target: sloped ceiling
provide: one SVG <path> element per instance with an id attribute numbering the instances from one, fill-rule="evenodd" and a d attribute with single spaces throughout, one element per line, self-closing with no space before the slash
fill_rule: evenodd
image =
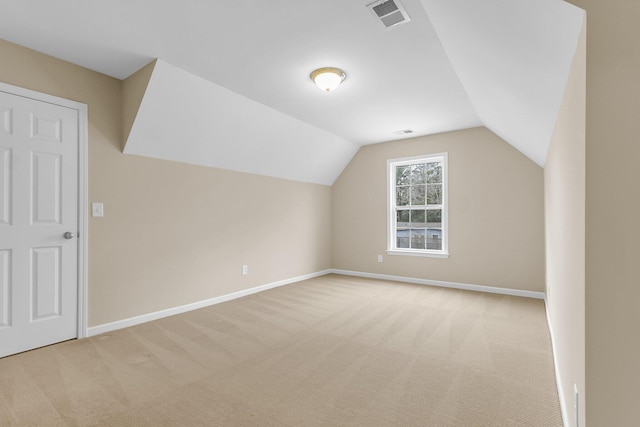
<path id="1" fill-rule="evenodd" d="M 421 0 L 437 32 L 446 52 L 476 111 L 483 124 L 539 165 L 544 166 L 548 149 L 583 21 L 584 11 L 563 1 L 549 0 L 486 0 L 480 1 L 458 0 Z"/>
<path id="2" fill-rule="evenodd" d="M 151 60 L 158 58 L 127 139 L 124 152 L 331 185 L 360 145 L 398 139 L 394 131 L 411 128 L 416 136 L 485 125 L 538 164 L 543 165 L 583 18 L 583 11 L 559 0 L 400 0 L 412 21 L 386 30 L 366 7 L 370 0 L 284 0 L 184 1 L 38 0 L 20 1 L 0 0 L 0 37 L 124 80 Z M 334 93 L 324 94 L 308 80 L 312 69 L 333 65 L 345 70 L 348 78 Z"/>
<path id="3" fill-rule="evenodd" d="M 307 182 L 331 185 L 360 147 L 354 143 L 247 98 L 162 61 L 158 60 L 155 65 L 129 135 L 124 152 L 169 160 L 185 162 Z"/>

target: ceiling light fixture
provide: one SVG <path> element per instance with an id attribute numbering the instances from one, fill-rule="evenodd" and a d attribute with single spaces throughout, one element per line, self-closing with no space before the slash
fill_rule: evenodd
<path id="1" fill-rule="evenodd" d="M 327 92 L 331 92 L 341 84 L 346 78 L 346 74 L 341 70 L 337 68 L 331 67 L 325 67 L 314 70 L 310 75 L 311 80 L 322 90 Z"/>

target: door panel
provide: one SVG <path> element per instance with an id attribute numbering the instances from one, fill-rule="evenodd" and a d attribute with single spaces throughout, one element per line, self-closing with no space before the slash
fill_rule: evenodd
<path id="1" fill-rule="evenodd" d="M 2 329 L 10 326 L 10 300 L 11 298 L 9 282 L 11 261 L 11 250 L 0 250 L 0 329 Z"/>
<path id="2" fill-rule="evenodd" d="M 0 357 L 77 337 L 78 258 L 78 120 L 77 110 L 0 91 Z M 73 237 L 65 240 L 65 232 L 71 232 Z"/>
<path id="3" fill-rule="evenodd" d="M 60 316 L 61 312 L 60 302 L 61 288 L 61 264 L 60 247 L 50 247 L 48 248 L 34 248 L 31 252 L 32 256 L 31 263 L 32 268 L 31 279 L 31 286 L 32 304 L 30 308 L 31 316 L 31 321 L 47 319 Z"/>
<path id="4" fill-rule="evenodd" d="M 62 120 L 55 116 L 44 117 L 32 113 L 30 116 L 31 121 L 31 138 L 58 143 L 62 143 L 61 136 Z"/>
<path id="5" fill-rule="evenodd" d="M 11 164 L 11 150 L 1 147 L 0 148 L 0 225 L 10 225 L 11 201 L 11 182 L 10 178 Z"/>
<path id="6" fill-rule="evenodd" d="M 31 181 L 33 186 L 32 191 L 32 224 L 60 224 L 61 208 L 61 200 L 62 192 L 60 187 L 61 183 L 61 156 L 56 154 L 42 153 L 32 153 L 32 166 L 31 164 L 32 176 Z"/>
<path id="7" fill-rule="evenodd" d="M 12 132 L 12 109 L 7 106 L 0 106 L 0 133 L 9 134 L 9 136 Z"/>

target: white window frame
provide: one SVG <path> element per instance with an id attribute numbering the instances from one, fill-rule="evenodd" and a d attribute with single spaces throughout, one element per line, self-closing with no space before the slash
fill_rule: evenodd
<path id="1" fill-rule="evenodd" d="M 448 258 L 449 254 L 448 235 L 449 237 L 448 216 L 448 152 L 387 160 L 387 254 L 392 255 L 424 256 L 429 257 L 444 258 Z M 396 248 L 396 167 L 418 163 L 427 163 L 430 162 L 440 162 L 442 165 L 442 218 L 442 250 L 400 248 Z"/>

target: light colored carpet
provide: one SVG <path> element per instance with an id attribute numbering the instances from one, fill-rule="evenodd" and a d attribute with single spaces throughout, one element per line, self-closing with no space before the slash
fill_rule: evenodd
<path id="1" fill-rule="evenodd" d="M 531 299 L 330 275 L 260 293 L 234 301 L 83 340 L 72 341 L 0 359 L 0 425 L 103 426 L 556 426 L 562 425 L 543 301 Z"/>

